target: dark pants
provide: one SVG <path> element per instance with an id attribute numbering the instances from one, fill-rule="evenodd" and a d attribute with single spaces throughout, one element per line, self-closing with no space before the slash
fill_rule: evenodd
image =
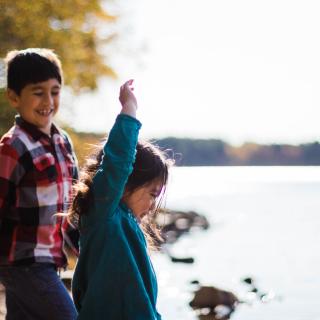
<path id="1" fill-rule="evenodd" d="M 6 320 L 57 320 L 73 320 L 77 318 L 77 313 L 71 298 L 59 277 L 54 266 L 48 264 L 36 263 L 29 266 L 18 266 L 0 267 L 0 280 L 6 288 L 6 303 L 7 313 Z"/>

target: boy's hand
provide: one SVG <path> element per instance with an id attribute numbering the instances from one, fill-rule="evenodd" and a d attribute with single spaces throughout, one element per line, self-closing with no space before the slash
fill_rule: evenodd
<path id="1" fill-rule="evenodd" d="M 133 80 L 131 79 L 123 84 L 120 88 L 120 90 L 119 99 L 122 106 L 122 108 L 121 113 L 129 115 L 136 118 L 137 102 L 136 98 L 133 92 L 134 89 L 132 85 L 133 84 Z"/>

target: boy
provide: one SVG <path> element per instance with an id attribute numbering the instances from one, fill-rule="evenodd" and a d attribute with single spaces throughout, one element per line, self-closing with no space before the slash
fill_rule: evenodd
<path id="1" fill-rule="evenodd" d="M 55 214 L 67 211 L 71 196 L 72 182 L 78 178 L 77 163 L 67 134 L 53 124 L 53 118 L 59 108 L 60 92 L 63 78 L 60 60 L 50 49 L 28 49 L 9 52 L 5 60 L 7 67 L 7 94 L 10 105 L 18 112 L 14 125 L 0 140 L 0 280 L 6 288 L 7 319 L 75 319 L 77 315 L 71 299 L 63 284 L 57 274 L 57 270 L 66 266 L 67 260 L 63 248 L 65 241 L 77 252 L 78 232 L 68 224 L 66 218 Z"/>

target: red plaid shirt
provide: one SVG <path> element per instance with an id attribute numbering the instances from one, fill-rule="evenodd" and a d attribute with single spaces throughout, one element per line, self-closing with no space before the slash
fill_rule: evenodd
<path id="1" fill-rule="evenodd" d="M 53 263 L 58 267 L 64 267 L 66 263 L 66 257 L 63 250 L 63 246 L 65 242 L 77 252 L 78 248 L 78 231 L 70 225 L 65 217 L 54 215 L 59 212 L 66 212 L 71 200 L 72 182 L 78 178 L 77 161 L 66 133 L 52 125 L 51 137 L 43 133 L 33 125 L 25 121 L 17 115 L 15 125 L 3 136 L 0 142 L 0 265 L 12 265 L 27 264 L 35 262 L 46 263 Z"/>

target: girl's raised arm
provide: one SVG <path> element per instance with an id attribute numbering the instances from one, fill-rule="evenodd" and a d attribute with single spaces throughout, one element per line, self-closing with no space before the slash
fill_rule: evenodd
<path id="1" fill-rule="evenodd" d="M 104 154 L 99 168 L 93 180 L 93 189 L 95 205 L 100 207 L 95 211 L 103 216 L 108 215 L 112 216 L 122 197 L 127 180 L 133 169 L 133 164 L 135 159 L 136 147 L 138 139 L 138 134 L 141 124 L 136 118 L 137 101 L 134 95 L 132 86 L 133 80 L 129 80 L 125 84 L 121 86 L 119 99 L 122 106 L 121 112 L 118 116 L 114 125 L 110 132 L 108 139 L 103 149 Z"/>

